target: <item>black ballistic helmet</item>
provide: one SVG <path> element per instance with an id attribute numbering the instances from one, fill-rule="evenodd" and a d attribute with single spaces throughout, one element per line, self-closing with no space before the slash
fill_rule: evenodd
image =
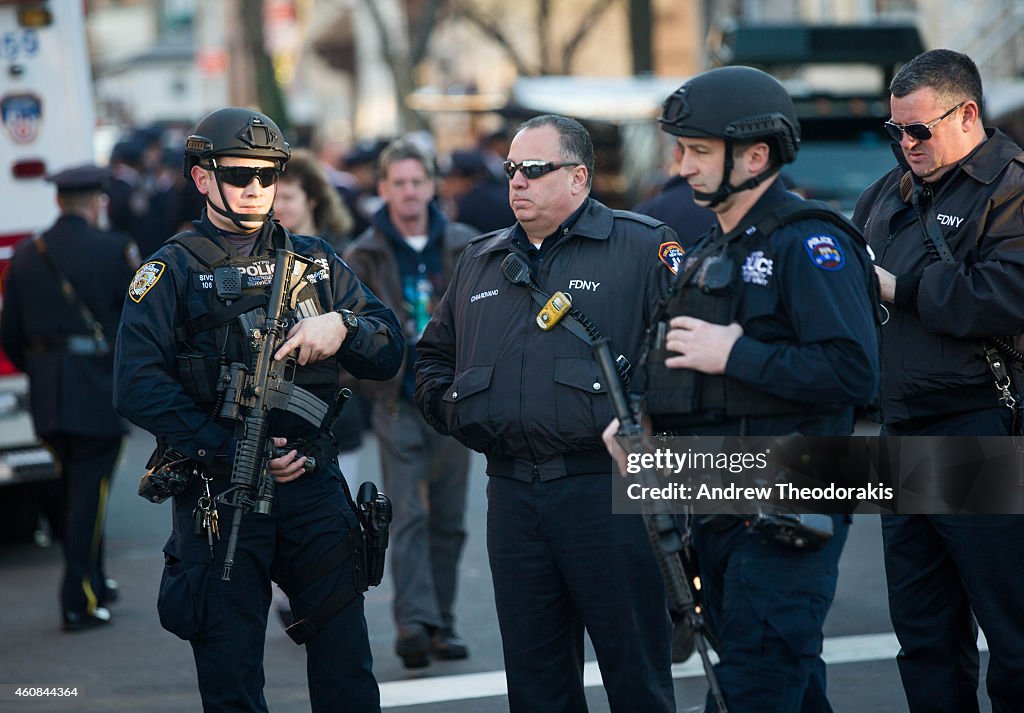
<path id="1" fill-rule="evenodd" d="M 190 180 L 192 168 L 197 165 L 209 169 L 216 168 L 216 158 L 227 156 L 260 159 L 274 161 L 282 172 L 290 156 L 290 148 L 276 123 L 260 112 L 248 108 L 229 107 L 214 111 L 204 117 L 187 138 L 185 144 L 183 171 L 186 180 Z M 219 208 L 207 198 L 208 207 L 233 222 L 242 231 L 249 229 L 242 222 L 264 222 L 272 218 L 274 211 L 264 214 L 240 214 L 233 210 L 225 198 L 220 173 L 215 171 L 216 182 L 226 209 Z"/>
<path id="2" fill-rule="evenodd" d="M 679 136 L 719 138 L 739 142 L 764 140 L 774 146 L 782 163 L 791 163 L 795 160 L 800 139 L 800 130 L 793 101 L 783 86 L 772 75 L 744 65 L 717 68 L 701 73 L 684 84 L 664 101 L 659 123 L 664 131 Z"/>
<path id="3" fill-rule="evenodd" d="M 278 126 L 266 115 L 251 109 L 235 107 L 229 107 L 214 111 L 202 118 L 185 142 L 183 171 L 186 179 L 190 178 L 192 166 L 208 164 L 210 159 L 220 156 L 231 156 L 263 159 L 276 161 L 282 169 L 290 157 L 290 148 Z"/>
<path id="4" fill-rule="evenodd" d="M 725 143 L 723 181 L 713 193 L 694 191 L 696 199 L 709 202 L 709 207 L 714 208 L 731 194 L 753 188 L 777 173 L 782 164 L 792 163 L 796 157 L 800 139 L 800 130 L 793 101 L 785 89 L 775 78 L 764 72 L 747 66 L 729 66 L 706 71 L 688 81 L 665 100 L 659 122 L 663 130 L 676 136 L 723 139 Z M 774 158 L 768 169 L 736 186 L 729 183 L 734 164 L 733 149 L 736 143 L 763 141 L 771 145 Z"/>

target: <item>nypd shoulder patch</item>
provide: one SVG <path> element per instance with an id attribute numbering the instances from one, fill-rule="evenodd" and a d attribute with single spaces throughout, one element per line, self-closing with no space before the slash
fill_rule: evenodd
<path id="1" fill-rule="evenodd" d="M 678 242 L 673 241 L 664 243 L 659 246 L 658 256 L 668 267 L 673 274 L 677 274 L 679 267 L 682 263 L 686 251 L 680 246 Z"/>
<path id="2" fill-rule="evenodd" d="M 835 237 L 828 235 L 815 235 L 806 239 L 804 246 L 813 264 L 820 269 L 828 271 L 839 271 L 845 266 L 845 256 Z"/>
<path id="3" fill-rule="evenodd" d="M 148 292 L 159 280 L 164 273 L 166 269 L 165 263 L 157 261 L 152 261 L 146 263 L 139 268 L 134 277 L 129 287 L 128 295 L 134 302 L 139 303 Z"/>

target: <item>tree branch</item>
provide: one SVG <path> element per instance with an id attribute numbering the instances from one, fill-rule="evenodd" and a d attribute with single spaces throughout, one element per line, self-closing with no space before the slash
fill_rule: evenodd
<path id="1" fill-rule="evenodd" d="M 409 107 L 405 100 L 407 95 L 413 91 L 412 66 L 409 62 L 409 57 L 396 52 L 386 23 L 375 0 L 363 0 L 363 4 L 367 9 L 372 19 L 381 43 L 381 53 L 392 75 L 394 85 L 395 97 L 400 119 L 400 130 L 408 131 L 425 128 L 426 123 L 423 117 Z"/>
<path id="2" fill-rule="evenodd" d="M 563 48 L 561 73 L 566 74 L 571 73 L 571 62 L 582 41 L 600 20 L 602 16 L 617 0 L 594 0 L 589 10 L 584 13 L 582 19 L 573 34 Z"/>
<path id="3" fill-rule="evenodd" d="M 453 8 L 461 18 L 473 24 L 484 34 L 504 49 L 515 66 L 519 74 L 523 76 L 531 76 L 537 74 L 536 70 L 530 68 L 519 54 L 512 42 L 505 34 L 500 24 L 492 18 L 484 15 L 468 3 L 457 0 Z"/>
<path id="4" fill-rule="evenodd" d="M 549 44 L 550 33 L 548 31 L 550 20 L 550 0 L 539 0 L 536 19 L 537 25 L 537 35 L 541 72 L 543 74 L 553 74 L 554 72 L 550 65 L 551 61 L 551 56 Z"/>
<path id="5" fill-rule="evenodd" d="M 438 18 L 443 8 L 447 4 L 447 0 L 425 0 L 425 7 L 418 17 L 414 18 L 407 11 L 411 49 L 410 50 L 410 62 L 414 68 L 426 58 L 427 53 L 433 33 L 438 23 Z"/>

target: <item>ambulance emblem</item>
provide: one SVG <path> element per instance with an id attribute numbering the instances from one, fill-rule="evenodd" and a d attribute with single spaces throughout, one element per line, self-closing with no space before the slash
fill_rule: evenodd
<path id="1" fill-rule="evenodd" d="M 17 94 L 4 96 L 0 101 L 0 113 L 4 125 L 14 143 L 23 145 L 32 143 L 36 140 L 42 120 L 42 100 L 34 94 Z"/>

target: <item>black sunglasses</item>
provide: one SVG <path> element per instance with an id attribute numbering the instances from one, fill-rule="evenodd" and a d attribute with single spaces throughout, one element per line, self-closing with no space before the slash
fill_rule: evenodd
<path id="1" fill-rule="evenodd" d="M 264 188 L 275 184 L 280 176 L 280 170 L 276 167 L 227 166 L 227 167 L 216 166 L 211 167 L 224 182 L 237 187 L 247 187 L 252 181 L 256 177 Z"/>
<path id="2" fill-rule="evenodd" d="M 942 116 L 927 124 L 918 122 L 904 125 L 898 124 L 890 120 L 884 122 L 885 129 L 892 140 L 898 142 L 902 141 L 904 131 L 912 138 L 917 141 L 926 141 L 932 138 L 931 128 L 952 114 L 966 103 L 966 99 L 944 113 Z"/>
<path id="3" fill-rule="evenodd" d="M 581 165 L 577 162 L 554 162 L 535 160 L 525 160 L 517 164 L 511 160 L 507 160 L 502 164 L 505 174 L 509 180 L 512 180 L 517 170 L 521 172 L 524 177 L 528 179 L 536 179 L 541 177 L 560 168 Z"/>

